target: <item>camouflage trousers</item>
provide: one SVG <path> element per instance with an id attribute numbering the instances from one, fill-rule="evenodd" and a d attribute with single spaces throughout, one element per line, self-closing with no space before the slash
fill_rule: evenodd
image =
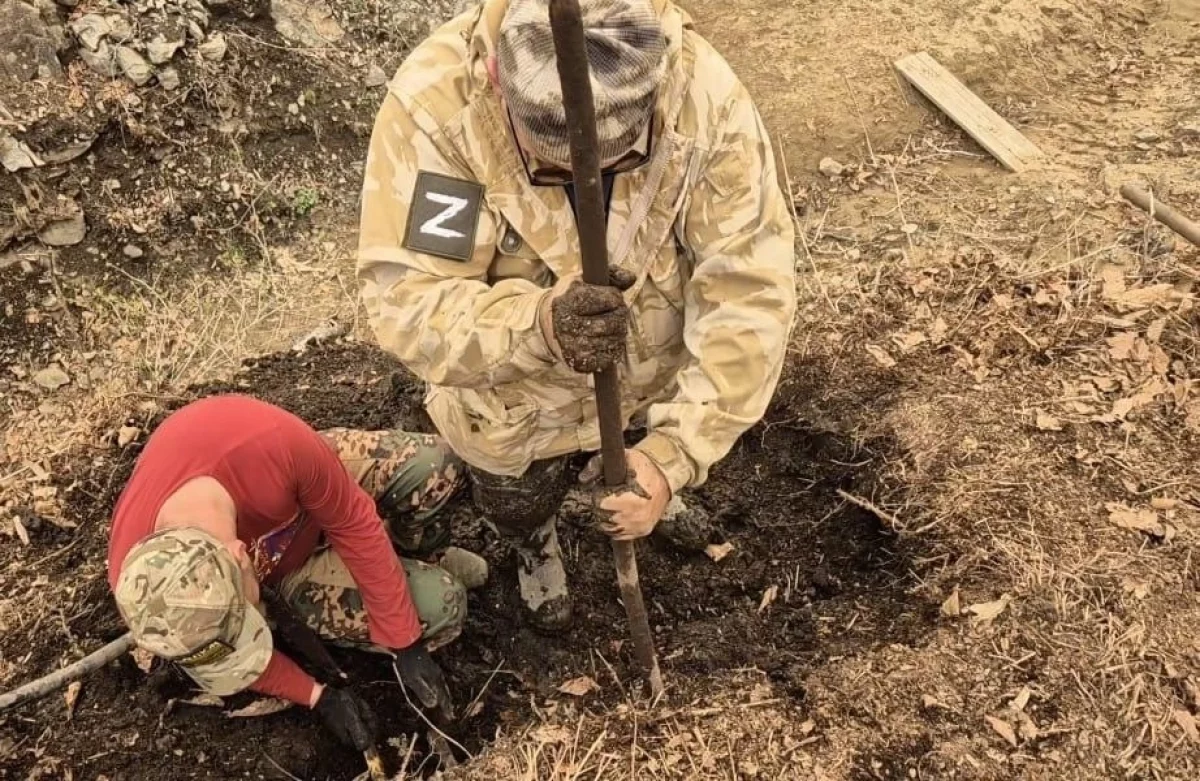
<path id="1" fill-rule="evenodd" d="M 436 563 L 450 542 L 450 521 L 440 512 L 467 480 L 464 465 L 440 437 L 396 431 L 364 431 L 338 428 L 320 432 L 360 486 L 375 499 L 377 511 L 400 558 L 423 631 L 422 637 L 430 650 L 448 644 L 460 634 L 466 614 L 466 590 L 459 580 Z M 366 611 L 358 587 L 339 554 L 325 543 L 299 569 L 285 577 L 280 592 L 300 618 L 325 639 L 335 643 L 372 650 Z"/>

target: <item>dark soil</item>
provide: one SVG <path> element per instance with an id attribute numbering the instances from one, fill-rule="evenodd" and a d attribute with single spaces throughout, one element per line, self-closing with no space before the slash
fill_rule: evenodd
<path id="1" fill-rule="evenodd" d="M 871 483 L 871 470 L 893 445 L 884 441 L 855 446 L 841 437 L 816 433 L 799 420 L 795 385 L 787 385 L 763 422 L 745 436 L 689 503 L 704 505 L 733 551 L 719 563 L 656 538 L 638 545 L 642 585 L 665 677 L 675 698 L 701 691 L 706 676 L 757 666 L 800 708 L 809 708 L 802 683 L 807 670 L 827 657 L 853 655 L 885 643 L 919 644 L 933 623 L 936 606 L 909 595 L 915 554 L 881 528 L 874 516 L 841 504 L 835 489 L 862 490 Z M 0 749 L 8 754 L 0 778 L 50 777 L 169 778 L 282 777 L 274 763 L 301 779 L 351 779 L 363 771 L 362 758 L 336 745 L 307 712 L 295 709 L 264 718 L 229 719 L 219 709 L 172 703 L 170 698 L 191 696 L 183 678 L 168 668 L 143 675 L 128 657 L 87 679 L 73 721 L 67 722 L 60 694 L 0 716 Z M 612 674 L 630 689 L 636 680 L 607 539 L 589 528 L 584 505 L 569 500 L 563 510 L 562 538 L 576 601 L 576 623 L 571 631 L 549 639 L 521 625 L 511 544 L 476 519 L 465 499 L 455 509 L 457 543 L 486 555 L 493 569 L 488 585 L 470 595 L 468 625 L 460 640 L 438 653 L 460 710 L 478 698 L 478 705 L 449 732 L 473 753 L 503 730 L 532 721 L 531 702 L 544 703 L 565 680 L 587 674 L 602 684 L 595 696 L 612 705 L 625 697 Z M 194 396 L 245 391 L 286 408 L 317 426 L 426 428 L 418 384 L 394 362 L 370 346 L 341 343 L 261 358 L 249 364 L 234 383 L 194 388 Z M 64 624 L 82 653 L 123 632 L 102 575 L 107 515 L 137 455 L 134 447 L 72 454 L 56 470 L 79 529 L 35 534 L 22 562 L 57 553 L 37 570 L 52 583 L 78 580 Z M 368 656 L 338 651 L 379 715 L 384 737 L 420 731 L 387 668 Z M 3 659 L 21 659 L 29 677 L 48 672 L 70 656 L 57 616 L 8 634 L 0 642 Z M 400 763 L 394 745 L 382 749 L 393 770 Z M 765 591 L 776 586 L 774 602 L 760 609 Z M 151 429 L 166 413 L 144 422 Z"/>

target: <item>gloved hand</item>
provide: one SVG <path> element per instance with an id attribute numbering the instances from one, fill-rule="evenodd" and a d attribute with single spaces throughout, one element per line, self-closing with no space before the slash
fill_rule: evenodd
<path id="1" fill-rule="evenodd" d="M 441 669 L 432 658 L 422 642 L 418 642 L 408 648 L 396 651 L 396 668 L 402 685 L 415 694 L 416 698 L 425 708 L 434 710 L 441 719 L 448 721 L 453 715 L 451 697 Z"/>
<path id="2" fill-rule="evenodd" d="M 344 744 L 357 751 L 364 751 L 375 745 L 377 725 L 374 715 L 365 701 L 349 690 L 326 686 L 318 699 L 314 709 L 330 732 Z"/>
<path id="3" fill-rule="evenodd" d="M 593 373 L 609 367 L 623 360 L 628 326 L 628 309 L 621 294 L 635 283 L 635 277 L 624 269 L 610 268 L 610 286 L 588 285 L 577 274 L 561 278 L 542 303 L 539 315 L 542 332 L 552 353 L 574 370 L 581 373 Z"/>
<path id="4" fill-rule="evenodd" d="M 661 470 L 651 459 L 639 450 L 627 449 L 626 453 L 627 467 L 630 473 L 625 485 L 611 488 L 603 484 L 602 457 L 595 455 L 580 474 L 579 482 L 593 485 L 593 505 L 600 528 L 615 540 L 627 541 L 649 536 L 662 517 L 671 497 L 670 486 Z"/>

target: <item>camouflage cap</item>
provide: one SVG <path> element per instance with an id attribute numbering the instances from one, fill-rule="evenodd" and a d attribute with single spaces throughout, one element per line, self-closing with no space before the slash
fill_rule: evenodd
<path id="1" fill-rule="evenodd" d="M 595 109 L 601 161 L 612 160 L 632 150 L 652 117 L 657 88 L 665 71 L 666 38 L 650 0 L 581 0 L 581 4 Z M 518 125 L 531 152 L 539 158 L 556 165 L 569 166 L 570 148 L 549 15 L 549 0 L 512 0 L 501 23 L 497 51 L 500 88 L 514 122 Z"/>
<path id="2" fill-rule="evenodd" d="M 179 664 L 202 689 L 216 695 L 230 695 L 248 687 L 265 671 L 273 651 L 272 636 L 262 615 L 244 597 L 239 566 L 225 547 L 213 536 L 196 528 L 184 528 L 159 531 L 136 544 L 125 558 L 115 591 L 116 604 L 138 647 Z"/>

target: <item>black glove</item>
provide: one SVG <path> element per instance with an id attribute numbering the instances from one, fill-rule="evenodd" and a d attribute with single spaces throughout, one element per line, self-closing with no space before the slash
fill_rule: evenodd
<path id="1" fill-rule="evenodd" d="M 316 704 L 314 709 L 329 730 L 344 744 L 358 751 L 365 751 L 375 745 L 376 731 L 377 727 L 374 715 L 367 704 L 359 697 L 349 690 L 326 686 Z"/>
<path id="2" fill-rule="evenodd" d="M 396 651 L 396 666 L 401 683 L 409 691 L 414 693 L 417 699 L 425 708 L 434 710 L 442 720 L 449 720 L 453 714 L 450 694 L 441 670 L 425 648 L 424 643 L 419 642 L 406 649 Z"/>

